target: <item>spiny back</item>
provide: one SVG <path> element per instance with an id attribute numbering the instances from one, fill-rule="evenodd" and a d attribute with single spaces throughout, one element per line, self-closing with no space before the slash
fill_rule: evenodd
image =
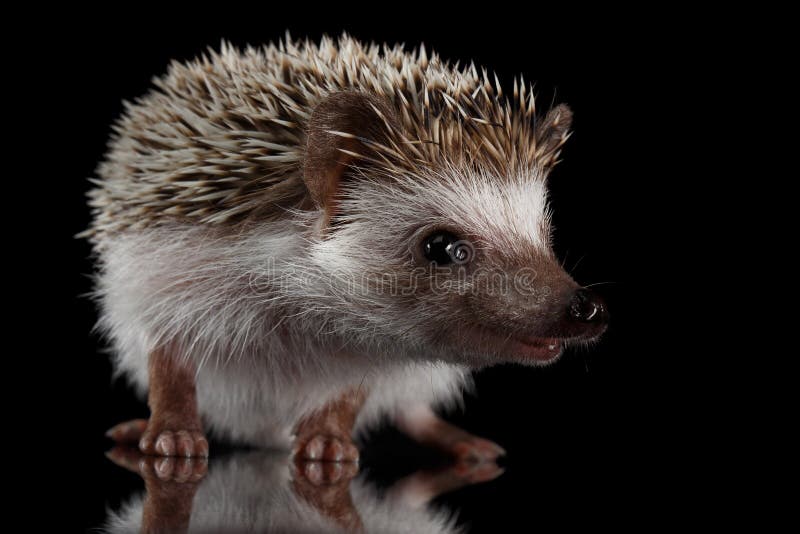
<path id="1" fill-rule="evenodd" d="M 479 167 L 501 178 L 522 168 L 547 167 L 555 162 L 560 146 L 539 142 L 541 126 L 537 131 L 533 91 L 521 81 L 514 83 L 512 95 L 504 96 L 495 76 L 493 85 L 485 69 L 453 66 L 423 48 L 408 53 L 402 46 L 365 46 L 345 35 L 336 42 L 324 37 L 319 45 L 287 39 L 279 44 L 239 51 L 223 43 L 220 52 L 212 51 L 187 64 L 172 63 L 166 75 L 154 81 L 156 88 L 133 103 L 126 103 L 124 115 L 117 121 L 106 159 L 100 166 L 90 198 L 95 220 L 87 235 L 98 243 L 106 236 L 125 229 L 139 229 L 176 219 L 211 225 L 234 224 L 247 220 L 281 217 L 285 208 L 307 206 L 308 196 L 302 177 L 307 124 L 315 106 L 327 96 L 340 91 L 361 91 L 382 99 L 395 116 L 385 124 L 388 136 L 380 143 L 373 143 L 370 161 L 385 175 L 410 176 L 447 165 Z M 546 118 L 557 125 L 558 116 Z"/>

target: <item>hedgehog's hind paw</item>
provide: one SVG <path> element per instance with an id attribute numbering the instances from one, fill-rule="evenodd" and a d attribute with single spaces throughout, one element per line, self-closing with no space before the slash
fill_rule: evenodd
<path id="1" fill-rule="evenodd" d="M 120 423 L 110 428 L 104 435 L 119 444 L 136 445 L 145 433 L 148 422 L 146 419 L 136 419 Z"/>

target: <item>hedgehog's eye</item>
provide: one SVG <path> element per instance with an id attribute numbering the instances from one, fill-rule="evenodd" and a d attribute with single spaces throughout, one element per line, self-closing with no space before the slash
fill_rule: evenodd
<path id="1" fill-rule="evenodd" d="M 452 263 L 463 264 L 469 261 L 472 256 L 472 249 L 466 241 L 459 240 L 454 234 L 445 231 L 441 231 L 432 234 L 425 239 L 422 246 L 424 255 L 427 260 L 441 266 Z"/>

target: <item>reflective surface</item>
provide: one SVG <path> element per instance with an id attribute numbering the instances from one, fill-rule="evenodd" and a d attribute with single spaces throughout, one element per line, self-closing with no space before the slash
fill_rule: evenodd
<path id="1" fill-rule="evenodd" d="M 144 480 L 145 491 L 130 497 L 123 505 L 110 511 L 102 530 L 106 532 L 366 532 L 448 533 L 465 531 L 458 523 L 456 511 L 440 505 L 432 506 L 431 502 L 441 495 L 467 486 L 492 481 L 504 472 L 495 463 L 451 464 L 417 471 L 402 477 L 385 487 L 380 487 L 353 463 L 291 462 L 286 452 L 240 451 L 212 460 L 144 456 L 136 450 L 117 447 L 108 453 L 107 457 L 121 468 L 137 474 Z"/>

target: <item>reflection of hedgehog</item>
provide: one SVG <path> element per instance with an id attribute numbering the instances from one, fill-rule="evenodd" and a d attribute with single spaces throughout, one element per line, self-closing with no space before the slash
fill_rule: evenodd
<path id="1" fill-rule="evenodd" d="M 390 489 L 379 491 L 363 474 L 351 480 L 345 475 L 334 481 L 327 480 L 317 485 L 306 480 L 302 474 L 294 473 L 287 458 L 268 451 L 249 451 L 221 457 L 199 483 L 171 480 L 161 481 L 151 472 L 153 462 L 137 462 L 136 466 L 145 466 L 145 494 L 133 496 L 116 511 L 110 511 L 103 532 L 126 534 L 144 532 L 238 533 L 257 532 L 266 534 L 301 533 L 344 533 L 349 532 L 415 534 L 457 534 L 465 531 L 456 525 L 456 512 L 429 502 L 441 492 L 450 491 L 478 481 L 462 479 L 452 471 L 431 471 L 415 473 L 395 483 Z M 168 462 L 186 464 L 184 459 L 159 459 L 155 461 L 164 466 Z"/>
<path id="2" fill-rule="evenodd" d="M 572 113 L 562 104 L 536 119 L 532 89 L 521 82 L 506 96 L 482 69 L 454 67 L 423 51 L 409 53 L 398 47 L 363 46 L 346 36 L 335 42 L 283 44 L 239 52 L 227 46 L 187 65 L 173 64 L 151 93 L 127 106 L 90 196 L 95 220 L 87 233 L 100 259 L 97 294 L 102 306 L 101 326 L 115 345 L 118 369 L 144 390 L 149 387 L 150 421 L 117 426 L 110 434 L 118 440 L 141 436 L 142 450 L 163 454 L 205 454 L 201 423 L 228 438 L 249 443 L 287 445 L 294 436 L 296 452 L 311 458 L 355 459 L 358 455 L 350 440 L 353 428 L 387 410 L 410 436 L 460 455 L 496 456 L 502 449 L 437 420 L 428 406 L 458 400 L 470 368 L 506 361 L 541 363 L 556 359 L 565 341 L 594 339 L 605 327 L 606 313 L 600 300 L 574 283 L 551 254 L 545 180 L 567 135 Z"/>

